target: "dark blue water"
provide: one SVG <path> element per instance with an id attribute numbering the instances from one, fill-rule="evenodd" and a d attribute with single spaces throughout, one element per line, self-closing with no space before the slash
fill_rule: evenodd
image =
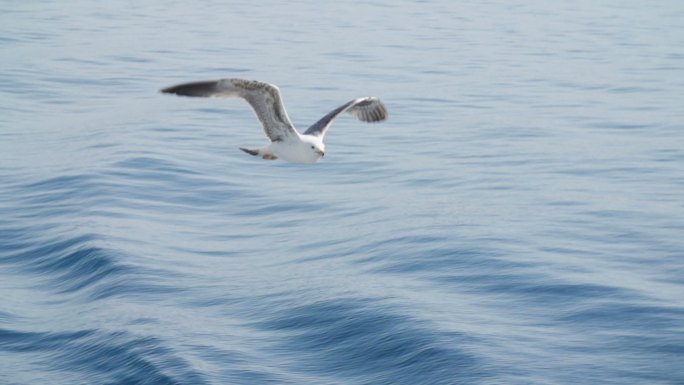
<path id="1" fill-rule="evenodd" d="M 684 384 L 684 216 L 684 2 L 485 2 L 275 3 L 75 2 L 62 3 L 4 2 L 0 12 L 0 384 Z M 237 150 L 266 143 L 247 104 L 238 100 L 190 99 L 158 94 L 159 89 L 183 81 L 240 76 L 279 84 L 291 117 L 301 129 L 351 98 L 375 94 L 387 103 L 391 119 L 373 126 L 345 117 L 336 121 L 327 138 L 327 156 L 319 164 L 306 166 L 259 160 Z"/>

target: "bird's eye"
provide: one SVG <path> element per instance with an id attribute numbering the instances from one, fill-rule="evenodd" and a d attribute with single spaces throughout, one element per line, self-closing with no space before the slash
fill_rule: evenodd
<path id="1" fill-rule="evenodd" d="M 314 149 L 316 148 L 312 145 L 311 148 Z"/>

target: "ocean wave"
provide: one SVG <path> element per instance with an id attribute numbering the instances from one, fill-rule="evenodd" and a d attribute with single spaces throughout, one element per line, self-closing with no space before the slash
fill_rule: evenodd
<path id="1" fill-rule="evenodd" d="M 191 364 L 179 356 L 158 339 L 149 337 L 137 337 L 124 332 L 106 333 L 95 330 L 85 330 L 70 332 L 25 332 L 14 330 L 0 329 L 0 352 L 11 353 L 26 357 L 38 355 L 45 358 L 32 365 L 34 369 L 39 369 L 51 374 L 56 383 L 69 379 L 73 383 L 134 384 L 176 385 L 181 384 L 207 384 L 202 374 L 193 369 Z M 30 373 L 26 376 L 30 380 L 34 374 Z"/>
<path id="2" fill-rule="evenodd" d="M 281 334 L 280 348 L 294 358 L 293 370 L 308 373 L 315 373 L 342 381 L 346 378 L 355 378 L 361 383 L 425 384 L 450 384 L 457 380 L 469 383 L 478 383 L 487 378 L 482 369 L 485 363 L 467 348 L 472 341 L 464 334 L 452 333 L 441 333 L 418 321 L 388 308 L 380 302 L 355 298 L 323 301 L 281 310 L 262 322 L 256 322 L 256 326 Z"/>

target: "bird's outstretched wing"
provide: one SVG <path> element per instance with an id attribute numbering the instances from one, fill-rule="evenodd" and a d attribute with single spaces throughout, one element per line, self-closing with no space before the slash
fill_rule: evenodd
<path id="1" fill-rule="evenodd" d="M 381 101 L 375 97 L 365 97 L 352 100 L 332 111 L 308 128 L 305 134 L 310 135 L 323 137 L 334 119 L 343 112 L 347 112 L 355 116 L 360 120 L 366 122 L 377 122 L 385 120 L 388 115 L 387 110 Z"/>
<path id="2" fill-rule="evenodd" d="M 271 141 L 281 141 L 290 136 L 297 136 L 296 132 L 288 116 L 282 101 L 279 90 L 276 86 L 263 82 L 240 79 L 222 79 L 220 80 L 186 83 L 162 89 L 161 92 L 185 96 L 208 97 L 239 97 L 245 99 L 252 107 L 266 134 Z"/>

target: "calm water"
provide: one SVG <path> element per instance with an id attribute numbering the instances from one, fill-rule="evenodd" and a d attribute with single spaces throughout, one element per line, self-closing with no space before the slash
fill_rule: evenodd
<path id="1" fill-rule="evenodd" d="M 490 2 L 340 2 L 335 4 L 262 2 L 2 2 L 0 8 L 0 384 L 683 384 L 684 372 L 684 3 L 677 1 Z M 320 164 L 306 166 L 256 160 L 237 149 L 266 143 L 247 104 L 238 100 L 190 99 L 158 94 L 157 90 L 174 83 L 222 77 L 261 79 L 280 85 L 291 117 L 301 129 L 350 98 L 375 94 L 385 101 L 392 117 L 383 124 L 367 125 L 346 117 L 336 121 L 327 138 L 328 154 Z"/>

